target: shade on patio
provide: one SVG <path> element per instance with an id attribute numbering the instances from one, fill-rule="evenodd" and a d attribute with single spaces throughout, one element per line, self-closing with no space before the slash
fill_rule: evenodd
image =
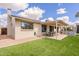
<path id="1" fill-rule="evenodd" d="M 56 22 L 57 24 L 57 26 L 67 26 L 68 24 L 61 20 L 56 20 L 58 21 L 47 21 L 44 23 L 43 24 L 56 26 Z"/>
<path id="2" fill-rule="evenodd" d="M 56 20 L 56 21 L 47 21 L 42 24 L 49 25 L 49 26 L 55 26 L 56 27 L 56 40 L 58 38 L 58 35 L 57 35 L 57 27 L 65 27 L 65 26 L 67 27 L 69 25 L 63 21 L 61 20 Z M 66 28 L 67 29 L 67 28 Z M 67 31 L 67 30 L 66 30 Z"/>

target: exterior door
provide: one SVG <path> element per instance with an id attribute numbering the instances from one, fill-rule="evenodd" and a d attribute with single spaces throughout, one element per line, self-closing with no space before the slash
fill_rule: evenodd
<path id="1" fill-rule="evenodd" d="M 7 35 L 7 28 L 1 28 L 1 35 Z"/>
<path id="2" fill-rule="evenodd" d="M 79 33 L 79 25 L 77 25 L 77 33 Z"/>
<path id="3" fill-rule="evenodd" d="M 54 27 L 52 26 L 50 26 L 50 32 L 54 32 Z"/>

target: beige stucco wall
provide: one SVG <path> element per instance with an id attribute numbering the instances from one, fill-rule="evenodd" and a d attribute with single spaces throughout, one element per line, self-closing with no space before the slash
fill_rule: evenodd
<path id="1" fill-rule="evenodd" d="M 38 37 L 42 35 L 41 26 L 41 24 L 37 24 L 36 23 L 32 24 L 34 25 L 34 29 L 33 29 L 35 33 L 36 31 L 36 36 L 38 36 Z"/>
<path id="2" fill-rule="evenodd" d="M 1 27 L 0 29 L 0 36 L 1 34 Z"/>
<path id="3" fill-rule="evenodd" d="M 33 26 L 34 26 L 33 29 L 24 29 L 26 30 L 22 29 L 21 28 L 21 22 L 20 21 L 16 21 L 15 32 L 15 39 L 24 39 L 29 38 L 36 37 L 40 35 L 41 35 L 41 29 L 40 31 L 41 27 L 41 24 L 38 24 L 34 23 Z M 34 35 L 34 32 L 36 32 L 36 35 Z"/>
<path id="4" fill-rule="evenodd" d="M 9 18 L 11 17 L 8 17 L 8 21 L 7 30 L 7 35 L 12 38 L 15 39 L 15 17 Z"/>

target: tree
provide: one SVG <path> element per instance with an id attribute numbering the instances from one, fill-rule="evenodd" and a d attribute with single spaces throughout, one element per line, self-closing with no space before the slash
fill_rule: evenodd
<path id="1" fill-rule="evenodd" d="M 79 12 L 77 12 L 75 16 L 75 17 L 79 17 Z"/>

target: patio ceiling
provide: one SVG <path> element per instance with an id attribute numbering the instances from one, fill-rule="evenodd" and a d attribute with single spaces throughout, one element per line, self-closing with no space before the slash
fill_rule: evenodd
<path id="1" fill-rule="evenodd" d="M 43 24 L 49 25 L 56 26 L 56 22 L 57 22 L 57 26 L 67 26 L 68 24 L 61 20 L 56 20 L 58 21 L 47 21 Z"/>
<path id="2" fill-rule="evenodd" d="M 68 24 L 61 20 L 58 20 L 58 23 L 64 26 L 67 26 Z"/>

